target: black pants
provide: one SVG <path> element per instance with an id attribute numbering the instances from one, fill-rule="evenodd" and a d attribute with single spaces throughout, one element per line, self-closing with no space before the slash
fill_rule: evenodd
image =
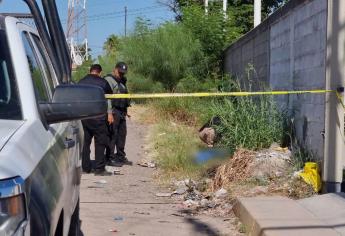
<path id="1" fill-rule="evenodd" d="M 84 131 L 84 144 L 82 154 L 82 166 L 83 170 L 88 172 L 92 169 L 90 157 L 90 147 L 92 139 L 94 136 L 95 148 L 95 170 L 105 170 L 105 150 L 108 144 L 107 127 L 106 121 L 102 119 L 89 119 L 87 120 L 83 120 L 82 123 Z"/>
<path id="2" fill-rule="evenodd" d="M 126 157 L 125 148 L 126 139 L 127 133 L 127 129 L 125 113 L 117 111 L 113 114 L 114 116 L 114 120 L 113 124 L 109 126 L 109 145 L 107 148 L 107 157 L 110 158 L 115 158 L 122 159 Z M 116 152 L 115 154 L 115 150 L 116 148 Z"/>

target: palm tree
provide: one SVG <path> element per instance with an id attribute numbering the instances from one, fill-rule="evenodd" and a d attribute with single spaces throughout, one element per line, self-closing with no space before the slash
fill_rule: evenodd
<path id="1" fill-rule="evenodd" d="M 107 39 L 105 43 L 104 44 L 103 49 L 106 53 L 107 55 L 111 56 L 115 56 L 118 50 L 120 42 L 119 38 L 116 35 L 112 34 L 107 38 Z"/>

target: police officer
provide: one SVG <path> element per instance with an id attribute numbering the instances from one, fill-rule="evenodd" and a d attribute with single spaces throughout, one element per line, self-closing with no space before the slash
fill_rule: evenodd
<path id="1" fill-rule="evenodd" d="M 120 166 L 124 164 L 129 165 L 133 163 L 126 158 L 125 147 L 127 131 L 126 120 L 127 112 L 130 105 L 129 99 L 113 99 L 111 105 L 112 105 L 113 115 L 114 119 L 110 127 L 109 132 L 110 141 L 107 150 L 107 155 L 110 160 L 115 160 Z M 106 75 L 105 79 L 109 84 L 112 89 L 113 94 L 127 94 L 128 92 L 126 84 L 127 80 L 125 76 L 127 72 L 128 68 L 127 64 L 123 62 L 118 62 L 110 75 Z M 115 152 L 115 147 L 116 149 L 116 155 Z"/>
<path id="2" fill-rule="evenodd" d="M 105 176 L 113 174 L 105 170 L 106 161 L 105 154 L 105 149 L 108 144 L 107 127 L 106 120 L 107 116 L 106 114 L 99 118 L 88 119 L 82 121 L 84 132 L 84 144 L 82 152 L 82 167 L 84 172 L 89 173 L 92 171 L 90 156 L 90 147 L 92 139 L 94 136 L 95 144 L 95 169 L 94 171 L 95 175 Z M 111 94 L 112 90 L 108 82 L 101 77 L 102 68 L 99 64 L 95 64 L 90 67 L 90 74 L 89 74 L 79 81 L 79 84 L 83 84 L 99 86 L 103 89 L 105 94 Z M 112 112 L 111 107 L 108 107 L 108 121 L 112 122 L 111 121 Z"/>

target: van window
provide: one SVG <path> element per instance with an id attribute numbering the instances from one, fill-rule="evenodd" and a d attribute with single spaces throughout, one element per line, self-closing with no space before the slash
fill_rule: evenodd
<path id="1" fill-rule="evenodd" d="M 39 58 L 42 63 L 43 70 L 46 77 L 47 83 L 48 81 L 49 89 L 51 90 L 51 94 L 53 94 L 54 90 L 54 89 L 58 84 L 55 73 L 54 72 L 53 67 L 44 47 L 41 41 L 37 35 L 31 34 L 31 35 L 36 46 L 38 50 L 36 51 Z"/>
<path id="2" fill-rule="evenodd" d="M 37 99 L 39 103 L 49 102 L 51 100 L 50 97 L 50 93 L 48 89 L 47 89 L 49 85 L 48 85 L 46 80 L 45 79 L 44 74 L 40 67 L 39 60 L 35 54 L 34 51 L 35 50 L 30 40 L 28 33 L 24 32 L 23 31 L 22 35 L 24 45 L 27 59 L 28 61 L 30 71 L 33 82 L 36 98 Z"/>
<path id="3" fill-rule="evenodd" d="M 22 113 L 21 106 L 17 84 L 14 75 L 12 64 L 10 57 L 9 49 L 7 40 L 6 35 L 4 30 L 0 30 L 0 119 L 13 120 L 22 120 Z"/>

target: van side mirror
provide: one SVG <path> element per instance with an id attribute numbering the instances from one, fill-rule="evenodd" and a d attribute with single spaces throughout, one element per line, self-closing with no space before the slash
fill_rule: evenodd
<path id="1" fill-rule="evenodd" d="M 103 89 L 99 87 L 90 85 L 60 85 L 56 87 L 54 94 L 52 102 L 48 103 L 40 104 L 40 107 L 44 117 L 45 117 L 47 123 L 50 124 L 68 121 L 92 118 L 98 117 L 106 114 L 107 105 Z"/>

